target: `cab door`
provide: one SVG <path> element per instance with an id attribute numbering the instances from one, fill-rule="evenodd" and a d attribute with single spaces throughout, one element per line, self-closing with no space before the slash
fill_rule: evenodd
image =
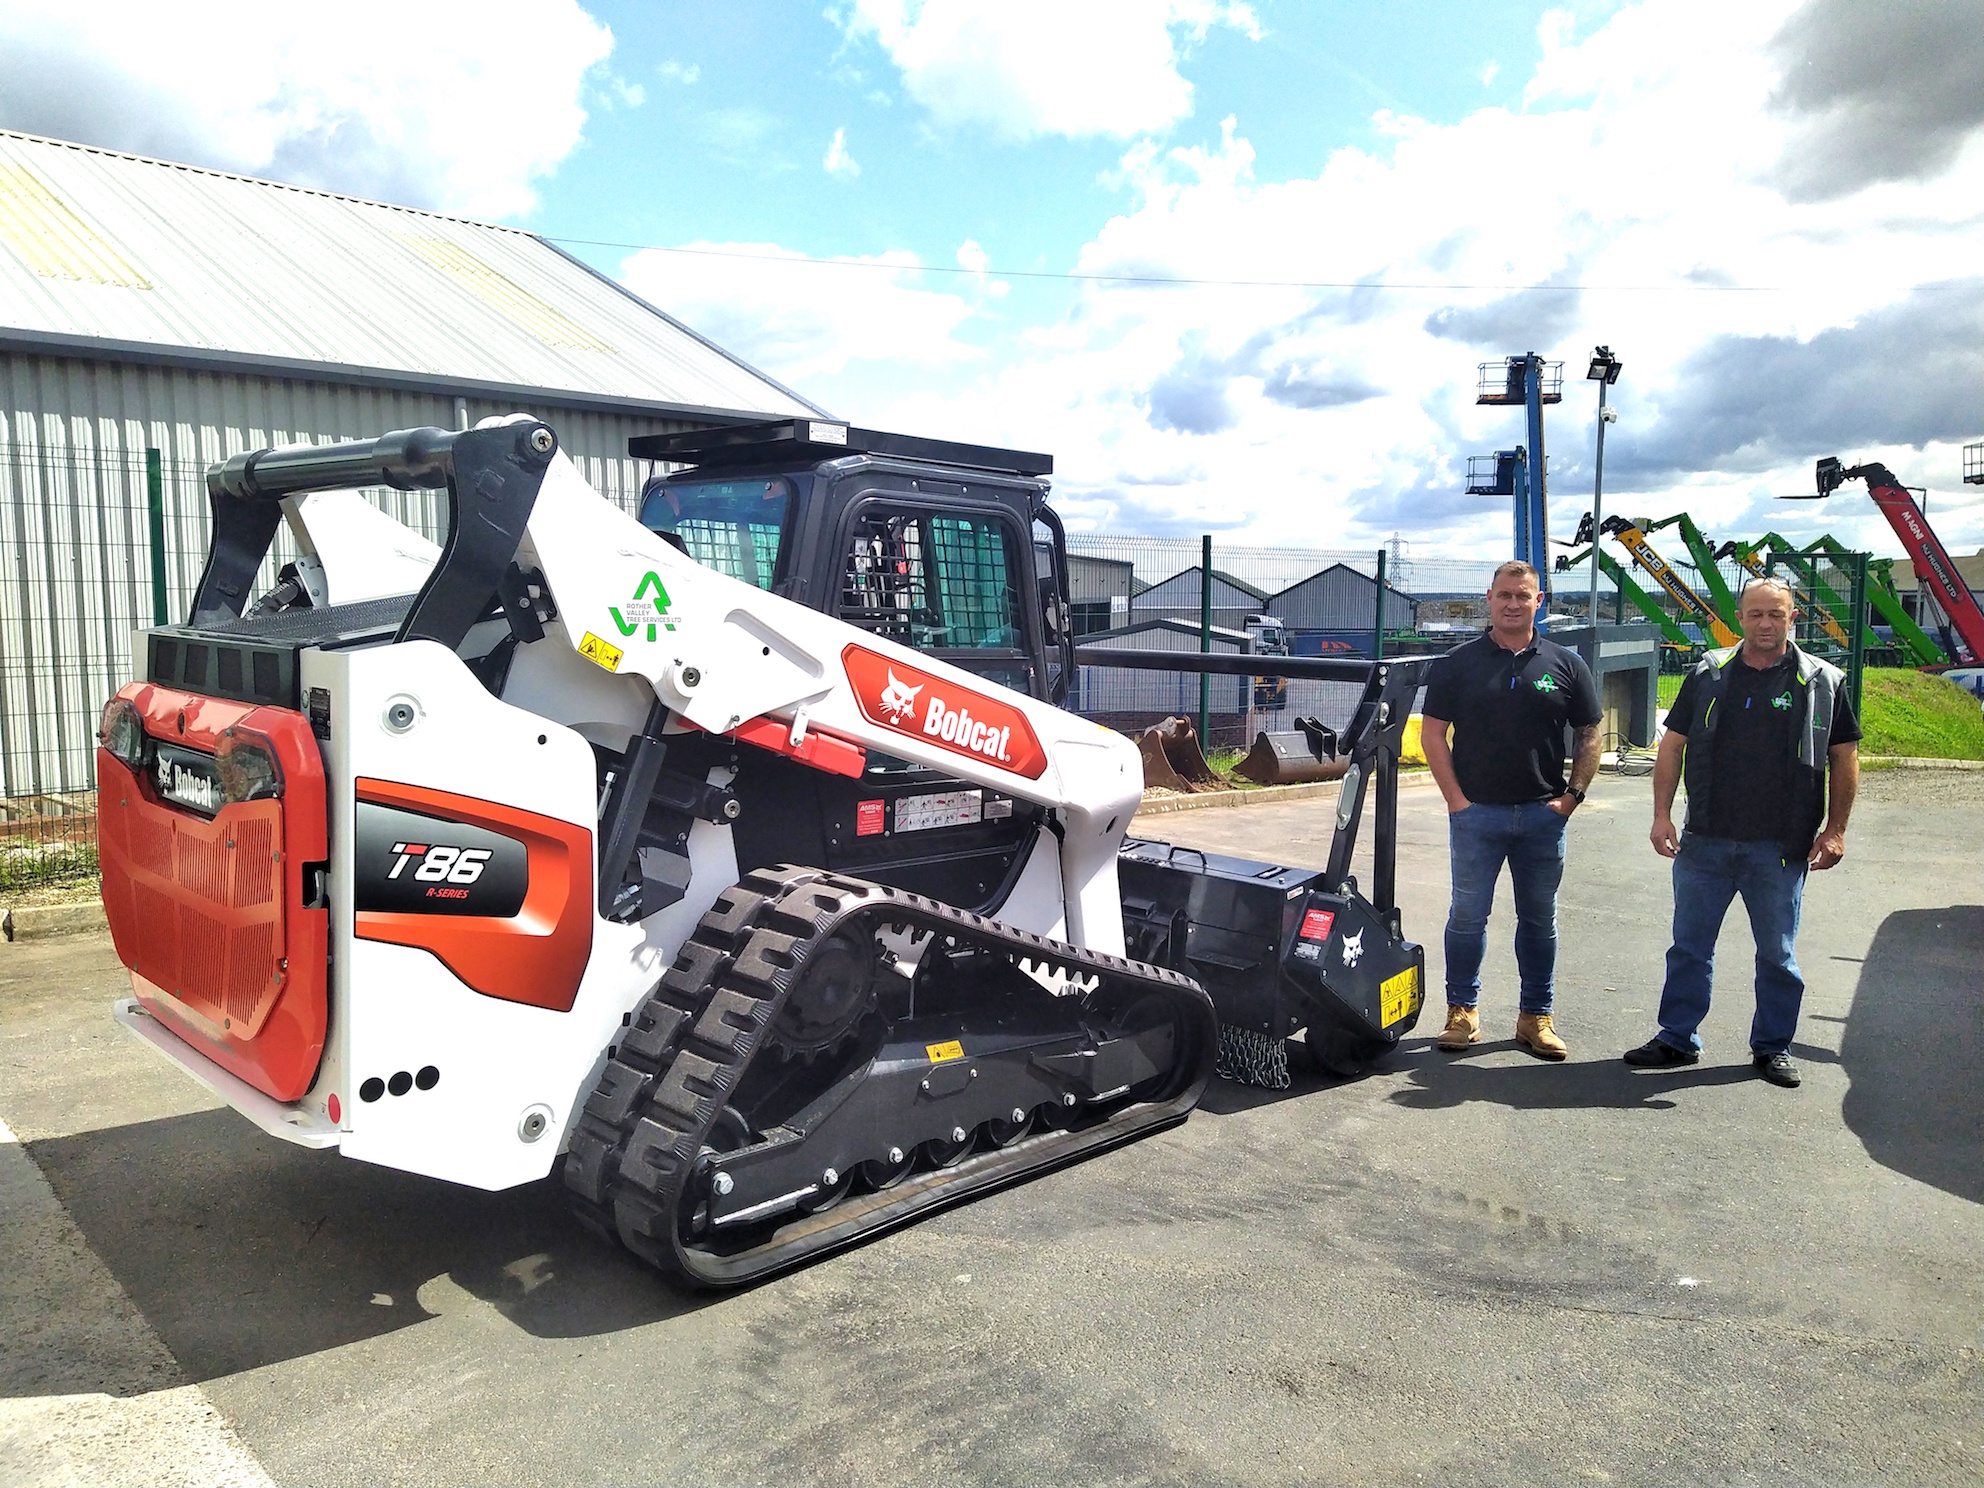
<path id="1" fill-rule="evenodd" d="M 850 625 L 934 656 L 1009 688 L 1043 700 L 1049 696 L 1041 606 L 1029 601 L 1036 591 L 1032 546 L 1011 512 L 995 505 L 938 503 L 906 492 L 867 492 L 850 504 L 841 524 L 839 590 L 834 613 Z"/>

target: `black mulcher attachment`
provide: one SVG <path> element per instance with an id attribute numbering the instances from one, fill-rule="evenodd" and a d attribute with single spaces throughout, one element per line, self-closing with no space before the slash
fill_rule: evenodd
<path id="1" fill-rule="evenodd" d="M 1423 998 L 1424 948 L 1404 938 L 1395 901 L 1397 755 L 1425 661 L 1309 664 L 1355 668 L 1366 690 L 1338 748 L 1347 760 L 1335 814 L 1335 831 L 1328 864 L 1322 871 L 1285 867 L 1134 839 L 1126 842 L 1119 862 L 1129 954 L 1180 970 L 1204 984 L 1219 1014 L 1220 1075 L 1271 1089 L 1289 1085 L 1288 1041 L 1299 1032 L 1312 1065 L 1329 1073 L 1351 1074 L 1393 1047 L 1416 1023 Z M 1376 780 L 1372 898 L 1361 894 L 1350 871 L 1365 795 Z"/>

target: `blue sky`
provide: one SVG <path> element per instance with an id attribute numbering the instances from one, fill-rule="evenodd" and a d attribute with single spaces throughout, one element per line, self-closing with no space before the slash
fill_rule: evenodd
<path id="1" fill-rule="evenodd" d="M 589 7 L 615 34 L 613 71 L 645 93 L 643 106 L 596 113 L 580 146 L 540 188 L 542 206 L 523 220 L 538 232 L 581 239 L 660 245 L 694 237 L 780 242 L 820 256 L 910 250 L 927 263 L 947 263 L 961 239 L 976 240 L 1002 269 L 1064 270 L 1098 224 L 1126 203 L 1127 190 L 1107 181 L 1124 149 L 1121 139 L 1048 135 L 1019 142 L 977 129 L 936 126 L 903 92 L 899 75 L 873 37 L 851 37 L 823 8 L 777 4 L 618 3 Z M 1261 39 L 1218 25 L 1190 46 L 1179 67 L 1193 87 L 1192 112 L 1165 135 L 1171 145 L 1217 144 L 1221 118 L 1237 116 L 1256 146 L 1258 172 L 1273 178 L 1315 174 L 1336 147 L 1378 143 L 1370 116 L 1386 108 L 1448 123 L 1488 103 L 1515 105 L 1537 54 L 1537 6 L 1460 6 L 1401 0 L 1385 5 L 1330 3 L 1260 5 Z M 861 173 L 830 176 L 821 162 L 837 130 Z M 610 249 L 582 248 L 582 256 L 611 271 L 624 255 Z"/>
<path id="2" fill-rule="evenodd" d="M 1520 420 L 1473 404 L 1476 363 L 1533 349 L 1564 360 L 1573 380 L 1549 427 L 1553 525 L 1565 533 L 1589 503 L 1596 400 L 1578 376 L 1593 343 L 1608 342 L 1626 362 L 1606 451 L 1607 510 L 1651 517 L 1686 509 L 1716 538 L 1775 530 L 1897 549 L 1863 496 L 1794 505 L 1820 455 L 1883 460 L 1931 493 L 1932 514 L 1953 550 L 1984 547 L 1984 489 L 1960 485 L 1961 445 L 1984 437 L 1984 0 L 1576 0 L 1560 5 L 1262 0 L 823 0 L 808 4 L 529 0 L 347 0 L 336 7 L 200 0 L 170 10 L 132 0 L 0 0 L 0 123 L 49 134 L 519 225 L 548 236 L 832 411 L 866 424 L 1054 451 L 1059 505 L 1076 530 L 1220 535 L 1227 540 L 1363 549 L 1402 531 L 1422 554 L 1481 555 L 1507 546 L 1508 513 L 1463 491 L 1466 456 L 1517 443 Z"/>

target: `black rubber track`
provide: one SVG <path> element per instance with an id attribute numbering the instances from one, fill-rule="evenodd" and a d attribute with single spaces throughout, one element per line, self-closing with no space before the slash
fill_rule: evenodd
<path id="1" fill-rule="evenodd" d="M 679 1283 L 706 1288 L 745 1283 L 855 1243 L 929 1212 L 1181 1120 L 1191 1112 L 1212 1073 L 1217 1025 L 1212 1003 L 1196 982 L 1170 970 L 1057 942 L 908 893 L 815 869 L 782 867 L 754 872 L 721 895 L 683 946 L 674 964 L 631 1017 L 574 1129 L 563 1170 L 577 1215 L 590 1230 L 622 1244 Z M 894 1188 L 850 1198 L 817 1213 L 792 1218 L 757 1243 L 734 1249 L 705 1248 L 687 1239 L 682 1215 L 696 1203 L 697 1164 L 708 1136 L 816 947 L 854 916 L 865 916 L 1098 979 L 1098 985 L 1158 992 L 1176 1001 L 1180 1030 L 1176 1078 L 1154 1099 L 1135 1102 L 1089 1122 L 1032 1136 L 1007 1148 L 975 1154 L 953 1168 L 918 1172 Z"/>

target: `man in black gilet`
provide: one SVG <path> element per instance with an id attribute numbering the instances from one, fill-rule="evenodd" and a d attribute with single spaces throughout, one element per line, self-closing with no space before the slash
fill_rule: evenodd
<path id="1" fill-rule="evenodd" d="M 1733 897 L 1742 895 L 1755 939 L 1755 1013 L 1749 1038 L 1753 1062 L 1761 1077 L 1784 1088 L 1801 1084 L 1799 1071 L 1786 1052 L 1795 1032 L 1805 986 L 1793 953 L 1807 871 L 1830 869 L 1845 855 L 1844 835 L 1857 788 L 1859 731 L 1840 670 L 1802 651 L 1790 638 L 1796 612 L 1791 589 L 1778 579 L 1759 579 L 1747 584 L 1738 600 L 1742 646 L 1708 653 L 1685 680 L 1667 720 L 1655 767 L 1652 844 L 1673 866 L 1674 920 L 1659 1013 L 1660 1033 L 1623 1057 L 1632 1066 L 1659 1068 L 1695 1064 L 1701 1047 L 1698 1029 L 1709 1011 L 1715 944 Z M 1670 813 L 1677 785 L 1685 781 L 1688 798 L 1686 831 L 1677 837 Z"/>

